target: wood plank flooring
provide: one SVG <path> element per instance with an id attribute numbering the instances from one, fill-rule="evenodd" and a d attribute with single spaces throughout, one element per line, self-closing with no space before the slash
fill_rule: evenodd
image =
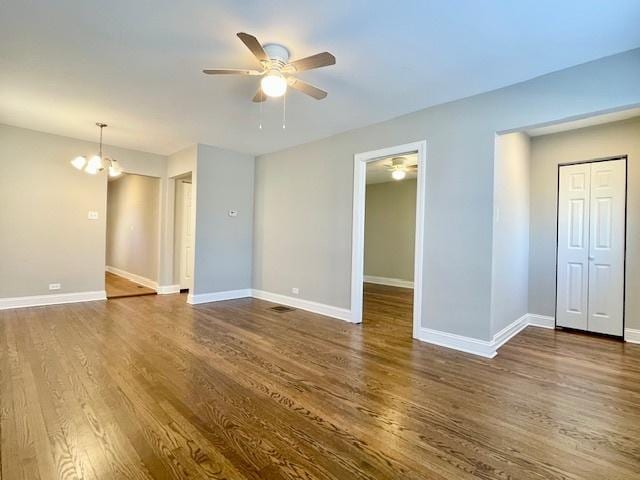
<path id="1" fill-rule="evenodd" d="M 107 298 L 119 298 L 144 295 L 156 295 L 156 290 L 144 286 L 109 272 L 105 272 L 105 287 Z"/>
<path id="2" fill-rule="evenodd" d="M 185 479 L 194 478 L 263 479 L 640 479 L 640 346 L 610 340 L 530 327 L 507 344 L 492 361 L 411 340 L 411 291 L 366 285 L 364 324 L 353 325 L 302 311 L 275 313 L 268 302 L 248 298 L 189 307 L 184 295 L 143 296 L 119 300 L 0 311 L 0 459 L 2 479 Z"/>

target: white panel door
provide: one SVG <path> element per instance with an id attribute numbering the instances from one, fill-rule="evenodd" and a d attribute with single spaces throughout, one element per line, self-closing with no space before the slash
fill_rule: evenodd
<path id="1" fill-rule="evenodd" d="M 561 166 L 559 180 L 558 227 L 557 287 L 556 322 L 557 326 L 586 330 L 588 326 L 589 238 L 589 217 L 590 203 L 589 198 L 591 175 L 591 164 L 586 164 Z"/>
<path id="2" fill-rule="evenodd" d="M 192 183 L 182 182 L 182 192 L 183 196 L 182 201 L 182 229 L 180 255 L 180 289 L 190 289 L 192 283 L 193 261 L 193 236 L 192 213 Z"/>
<path id="3" fill-rule="evenodd" d="M 591 163 L 590 245 L 588 331 L 623 336 L 624 280 L 626 180 L 626 162 L 622 160 Z"/>

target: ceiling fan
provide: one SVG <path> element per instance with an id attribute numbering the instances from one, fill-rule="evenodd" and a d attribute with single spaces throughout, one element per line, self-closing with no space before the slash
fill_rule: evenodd
<path id="1" fill-rule="evenodd" d="M 400 156 L 401 157 L 393 157 L 390 164 L 385 164 L 385 169 L 391 172 L 392 178 L 396 180 L 400 180 L 404 179 L 408 171 L 413 171 L 417 170 L 418 166 L 417 164 L 411 165 L 406 165 L 407 159 L 408 158 Z"/>
<path id="2" fill-rule="evenodd" d="M 233 75 L 262 76 L 259 90 L 253 98 L 253 102 L 263 102 L 267 97 L 280 97 L 286 92 L 287 87 L 291 87 L 318 100 L 325 99 L 327 92 L 294 77 L 293 75 L 299 72 L 328 66 L 336 63 L 335 57 L 330 52 L 323 52 L 297 60 L 289 62 L 289 52 L 284 46 L 277 44 L 271 44 L 261 45 L 257 38 L 249 34 L 241 32 L 236 34 L 249 49 L 261 64 L 262 70 L 248 69 L 206 69 L 202 71 L 206 74 L 215 75 Z"/>

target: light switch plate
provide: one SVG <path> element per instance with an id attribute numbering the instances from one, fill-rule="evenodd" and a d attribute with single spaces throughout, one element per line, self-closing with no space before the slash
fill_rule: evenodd
<path id="1" fill-rule="evenodd" d="M 98 218 L 98 212 L 96 211 L 89 211 L 88 214 L 88 219 L 91 220 L 97 220 Z"/>

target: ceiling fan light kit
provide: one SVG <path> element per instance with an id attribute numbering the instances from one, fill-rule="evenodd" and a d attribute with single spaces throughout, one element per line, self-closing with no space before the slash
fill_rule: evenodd
<path id="1" fill-rule="evenodd" d="M 299 72 L 328 66 L 336 63 L 335 57 L 330 52 L 324 52 L 297 60 L 289 62 L 289 50 L 284 46 L 277 44 L 261 44 L 256 37 L 240 31 L 237 35 L 261 64 L 263 70 L 233 69 L 206 69 L 202 72 L 211 75 L 228 75 L 261 76 L 260 87 L 253 99 L 255 103 L 265 101 L 267 97 L 281 97 L 286 93 L 288 86 L 318 100 L 325 99 L 327 92 L 311 85 L 292 76 Z"/>
<path id="2" fill-rule="evenodd" d="M 398 181 L 403 180 L 406 176 L 409 170 L 413 170 L 417 169 L 417 165 L 407 165 L 407 158 L 402 156 L 397 157 L 393 157 L 390 164 L 386 164 L 385 167 L 387 170 L 391 172 L 391 176 L 394 180 Z"/>
<path id="3" fill-rule="evenodd" d="M 107 156 L 103 156 L 103 145 L 102 141 L 103 135 L 103 129 L 109 125 L 97 121 L 96 126 L 100 127 L 99 153 L 92 156 L 89 160 L 84 156 L 77 156 L 70 162 L 73 167 L 86 173 L 91 175 L 95 175 L 103 171 L 108 164 L 108 173 L 110 177 L 116 177 L 122 174 L 123 172 L 117 160 Z"/>

